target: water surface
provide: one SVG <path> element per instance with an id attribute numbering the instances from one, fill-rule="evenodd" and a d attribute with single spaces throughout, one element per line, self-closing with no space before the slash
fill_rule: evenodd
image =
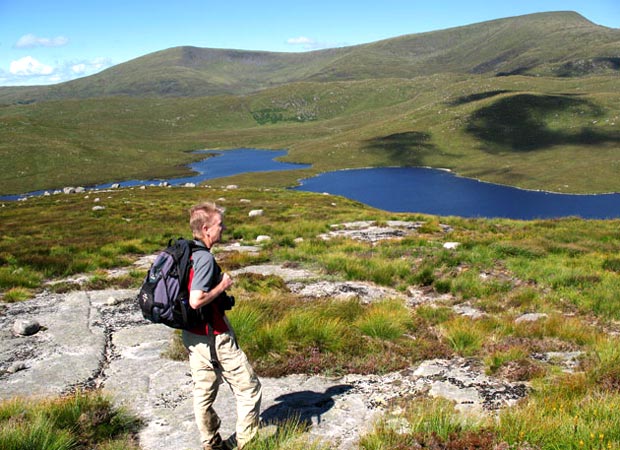
<path id="1" fill-rule="evenodd" d="M 422 168 L 373 168 L 369 169 L 344 170 L 325 173 L 315 177 L 303 180 L 301 186 L 294 189 L 315 192 L 324 192 L 343 196 L 385 210 L 396 212 L 414 212 L 447 216 L 523 219 L 550 218 L 573 216 L 602 219 L 620 217 L 620 194 L 575 195 L 526 190 L 484 182 L 457 176 L 445 170 Z"/>

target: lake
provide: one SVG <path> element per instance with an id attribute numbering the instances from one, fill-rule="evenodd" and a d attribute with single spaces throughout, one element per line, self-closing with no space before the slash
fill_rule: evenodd
<path id="1" fill-rule="evenodd" d="M 578 195 L 562 194 L 525 190 L 459 177 L 447 171 L 427 168 L 371 168 L 329 172 L 301 181 L 301 185 L 292 189 L 304 191 L 326 193 L 343 196 L 387 211 L 421 213 L 448 216 L 525 219 L 550 218 L 577 216 L 584 218 L 603 219 L 620 217 L 620 194 Z M 195 173 L 191 176 L 164 180 L 129 180 L 118 183 L 123 187 L 146 185 L 166 181 L 171 185 L 198 184 L 211 179 L 245 173 L 268 171 L 292 170 L 310 167 L 306 165 L 279 162 L 274 159 L 286 155 L 287 151 L 273 151 L 243 148 L 225 151 L 204 151 L 212 156 L 189 166 Z M 13 200 L 30 195 L 42 195 L 44 190 L 18 196 L 0 196 L 0 200 Z M 104 183 L 87 189 L 107 189 L 114 183 Z"/>
<path id="2" fill-rule="evenodd" d="M 99 185 L 86 187 L 87 190 L 107 189 L 116 183 L 121 187 L 130 187 L 157 184 L 165 182 L 173 186 L 177 186 L 192 183 L 198 184 L 208 180 L 223 177 L 244 173 L 267 171 L 277 171 L 292 170 L 311 167 L 310 165 L 279 162 L 274 159 L 289 153 L 284 150 L 264 150 L 243 148 L 220 152 L 208 150 L 195 152 L 211 155 L 200 161 L 190 164 L 189 169 L 195 173 L 186 177 L 166 179 L 130 180 L 105 183 Z M 42 190 L 19 195 L 0 196 L 0 200 L 11 201 L 30 196 L 37 196 L 44 195 L 46 191 Z"/>
<path id="3" fill-rule="evenodd" d="M 603 219 L 620 217 L 620 194 L 574 195 L 525 190 L 459 177 L 445 170 L 422 168 L 372 168 L 329 172 L 303 181 L 301 186 L 294 189 L 315 192 L 324 192 L 343 196 L 385 210 L 396 212 L 416 212 L 437 215 L 449 216 L 522 219 L 551 218 L 578 216 L 584 218 Z"/>

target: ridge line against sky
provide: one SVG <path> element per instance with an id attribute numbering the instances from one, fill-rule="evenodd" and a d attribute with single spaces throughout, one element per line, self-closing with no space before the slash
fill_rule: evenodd
<path id="1" fill-rule="evenodd" d="M 445 29 L 498 19 L 540 12 L 561 11 L 575 11 L 594 23 L 611 28 L 620 28 L 620 0 L 522 0 L 518 2 L 490 0 L 423 0 L 339 0 L 315 0 L 311 3 L 276 0 L 261 2 L 242 0 L 235 2 L 218 2 L 211 0 L 189 0 L 178 2 L 166 0 L 108 0 L 104 2 L 92 2 L 81 0 L 0 0 L 0 86 L 17 86 L 54 84 L 93 74 L 117 64 L 157 51 L 183 45 L 200 47 L 283 52 L 298 52 L 362 44 L 405 35 Z"/>

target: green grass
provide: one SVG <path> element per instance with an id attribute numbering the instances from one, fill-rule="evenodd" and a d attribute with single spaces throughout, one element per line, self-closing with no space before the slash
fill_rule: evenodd
<path id="1" fill-rule="evenodd" d="M 236 296 L 244 299 L 228 314 L 243 349 L 255 363 L 255 367 L 261 375 L 278 376 L 295 373 L 381 373 L 406 367 L 421 356 L 411 336 L 416 332 L 413 319 L 401 301 L 385 301 L 369 306 L 361 306 L 357 300 L 341 301 L 316 301 L 310 303 L 298 300 L 282 290 L 263 294 L 241 290 L 237 286 L 234 291 Z M 427 338 L 420 336 L 422 342 Z"/>
<path id="2" fill-rule="evenodd" d="M 531 383 L 532 391 L 528 400 L 502 414 L 496 423 L 466 424 L 444 404 L 430 404 L 423 423 L 409 429 L 403 434 L 386 429 L 364 439 L 368 448 L 397 448 L 415 445 L 451 445 L 455 448 L 490 448 L 503 442 L 516 448 L 530 445 L 552 449 L 557 429 L 564 430 L 560 448 L 615 444 L 620 370 L 616 333 L 619 317 L 617 256 L 620 246 L 617 221 L 568 219 L 527 221 L 468 219 L 382 212 L 342 198 L 277 189 L 241 188 L 232 191 L 218 188 L 124 189 L 106 193 L 104 211 L 92 212 L 94 194 L 46 197 L 7 204 L 0 211 L 0 283 L 4 301 L 22 301 L 45 288 L 44 283 L 86 271 L 91 277 L 89 288 L 113 286 L 116 281 L 106 276 L 106 268 L 126 266 L 139 257 L 162 249 L 170 237 L 189 236 L 187 210 L 194 202 L 217 198 L 226 209 L 227 228 L 223 244 L 235 241 L 251 244 L 258 234 L 269 233 L 273 239 L 256 255 L 239 255 L 214 249 L 225 271 L 257 263 L 270 263 L 311 270 L 328 280 L 373 281 L 405 294 L 412 288 L 433 294 L 447 294 L 440 303 L 407 308 L 401 300 L 387 299 L 364 305 L 355 299 L 307 299 L 293 294 L 279 276 L 238 275 L 231 291 L 238 303 L 229 314 L 244 349 L 261 376 L 278 376 L 294 373 L 337 375 L 349 373 L 383 373 L 406 368 L 421 360 L 461 355 L 482 362 L 488 374 Z M 341 238 L 327 241 L 316 237 L 336 224 L 359 220 L 424 222 L 419 232 L 400 240 L 371 244 Z M 532 353 L 581 351 L 576 374 L 565 374 L 559 361 L 544 362 L 532 359 Z M 456 315 L 451 306 L 465 301 L 487 315 L 475 320 Z M 515 323 L 521 313 L 542 312 L 548 316 L 535 322 Z M 184 349 L 173 341 L 167 357 L 185 358 Z M 138 285 L 142 274 L 136 272 L 117 283 Z M 259 206 L 266 212 L 261 218 L 250 219 L 247 213 Z M 448 240 L 462 243 L 456 250 L 447 251 L 441 245 Z M 33 428 L 33 435 L 50 426 L 45 420 Z M 451 226 L 450 233 L 443 232 L 439 223 Z M 400 406 L 409 408 L 419 403 L 419 399 Z M 60 430 L 57 439 L 62 442 L 67 432 Z M 61 284 L 61 291 L 72 288 Z"/>
<path id="3" fill-rule="evenodd" d="M 313 168 L 272 174 L 245 174 L 217 182 L 266 187 L 295 185 L 298 179 L 329 170 L 375 166 L 425 166 L 449 168 L 462 175 L 520 187 L 565 192 L 606 192 L 620 190 L 615 171 L 615 150 L 620 139 L 619 123 L 619 95 L 614 76 L 579 78 L 454 76 L 445 74 L 406 79 L 374 80 L 293 84 L 265 90 L 250 95 L 195 98 L 146 98 L 118 97 L 75 100 L 60 100 L 0 108 L 0 158 L 8 169 L 0 173 L 0 195 L 122 180 L 187 175 L 185 165 L 201 157 L 189 150 L 252 147 L 290 150 L 285 161 L 311 163 Z M 316 112 L 312 121 L 284 121 L 260 125 L 251 112 L 270 104 L 282 104 L 286 114 L 294 118 L 308 108 Z M 484 97 L 485 92 L 505 92 L 499 95 Z M 598 173 L 596 177 L 584 177 L 582 173 Z M 478 95 L 466 103 L 457 100 Z M 37 159 L 27 157 L 36 151 Z"/>
<path id="4" fill-rule="evenodd" d="M 138 431 L 139 421 L 122 410 L 115 409 L 106 398 L 95 392 L 88 394 L 79 393 L 58 399 L 35 400 L 21 399 L 6 400 L 0 403 L 0 441 L 3 449 L 10 450 L 36 449 L 45 450 L 62 450 L 98 448 L 107 450 L 134 449 L 139 448 L 133 439 L 133 434 Z"/>

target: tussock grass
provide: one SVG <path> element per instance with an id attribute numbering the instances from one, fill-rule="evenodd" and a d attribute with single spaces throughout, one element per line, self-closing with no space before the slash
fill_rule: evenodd
<path id="1" fill-rule="evenodd" d="M 292 418 L 285 421 L 269 425 L 259 430 L 258 436 L 244 447 L 250 450 L 324 450 L 334 447 L 329 444 L 317 439 L 311 440 L 306 433 L 308 425 L 298 418 Z"/>
<path id="2" fill-rule="evenodd" d="M 484 422 L 468 421 L 455 412 L 452 403 L 442 399 L 428 399 L 418 398 L 406 403 L 404 413 L 399 417 L 388 417 L 381 420 L 375 425 L 374 431 L 361 439 L 360 444 L 360 449 L 369 450 L 411 448 L 438 448 L 465 449 L 469 448 L 490 449 L 495 441 L 494 436 L 485 430 Z"/>
<path id="3" fill-rule="evenodd" d="M 0 402 L 0 441 L 3 449 L 10 450 L 35 449 L 60 450 L 100 448 L 105 449 L 138 449 L 132 437 L 140 423 L 124 411 L 113 408 L 109 400 L 97 393 L 84 394 L 78 393 L 71 396 L 57 399 L 36 400 L 32 399 L 16 399 Z"/>
<path id="4" fill-rule="evenodd" d="M 415 325 L 410 313 L 401 301 L 389 300 L 368 306 L 363 306 L 355 299 L 345 301 L 341 300 L 301 301 L 283 292 L 268 295 L 241 291 L 235 286 L 235 295 L 243 299 L 228 315 L 237 333 L 240 344 L 252 360 L 256 361 L 257 370 L 262 374 L 279 375 L 290 373 L 307 373 L 384 372 L 405 367 L 419 357 L 419 351 L 410 336 L 416 332 Z M 386 351 L 390 358 L 381 353 Z"/>
<path id="5" fill-rule="evenodd" d="M 620 317 L 620 277 L 615 264 L 620 246 L 619 221 L 561 220 L 523 221 L 444 218 L 382 212 L 342 198 L 275 189 L 265 190 L 245 187 L 234 190 L 216 188 L 123 190 L 113 191 L 102 202 L 107 208 L 96 215 L 90 214 L 91 196 L 59 196 L 6 204 L 0 211 L 0 288 L 6 300 L 16 301 L 40 291 L 44 282 L 87 271 L 92 280 L 86 289 L 119 285 L 137 285 L 145 274 L 134 271 L 120 281 L 107 276 L 106 268 L 129 264 L 140 256 L 160 251 L 171 237 L 188 236 L 187 208 L 200 200 L 222 198 L 228 228 L 224 243 L 253 244 L 253 236 L 268 232 L 273 240 L 255 255 L 216 250 L 224 271 L 262 262 L 312 270 L 325 279 L 371 281 L 406 293 L 409 286 L 431 294 L 449 294 L 439 303 L 408 309 L 399 301 L 387 298 L 365 306 L 357 300 L 309 299 L 293 294 L 279 276 L 237 275 L 231 292 L 238 300 L 230 315 L 242 347 L 261 376 L 276 376 L 297 373 L 336 375 L 351 373 L 384 373 L 409 367 L 420 360 L 460 355 L 483 361 L 489 374 L 532 384 L 531 399 L 511 409 L 494 424 L 465 424 L 447 413 L 446 405 L 427 404 L 429 414 L 438 414 L 435 425 L 403 433 L 382 430 L 378 437 L 369 436 L 366 445 L 394 442 L 394 447 L 419 444 L 486 449 L 504 443 L 514 448 L 576 448 L 614 445 L 620 374 L 616 322 Z M 336 224 L 359 220 L 401 220 L 430 222 L 423 233 L 375 244 L 345 239 L 324 240 L 316 237 Z M 533 358 L 533 353 L 582 351 L 574 374 L 565 374 L 560 360 L 544 363 Z M 456 315 L 451 305 L 465 302 L 487 314 L 477 321 Z M 548 315 L 535 322 L 514 322 L 522 313 L 542 312 Z M 248 212 L 259 205 L 266 212 L 259 220 L 249 221 Z M 448 240 L 462 243 L 457 249 L 448 251 L 441 246 Z M 184 348 L 173 345 L 170 353 L 184 359 Z M 557 428 L 565 432 L 558 447 L 553 447 Z M 438 223 L 449 225 L 453 231 L 445 233 Z M 447 434 L 432 434 L 444 426 Z"/>
<path id="6" fill-rule="evenodd" d="M 482 329 L 478 326 L 479 322 L 466 318 L 457 317 L 441 325 L 444 337 L 451 348 L 457 353 L 462 356 L 473 356 L 481 347 L 486 334 Z"/>

